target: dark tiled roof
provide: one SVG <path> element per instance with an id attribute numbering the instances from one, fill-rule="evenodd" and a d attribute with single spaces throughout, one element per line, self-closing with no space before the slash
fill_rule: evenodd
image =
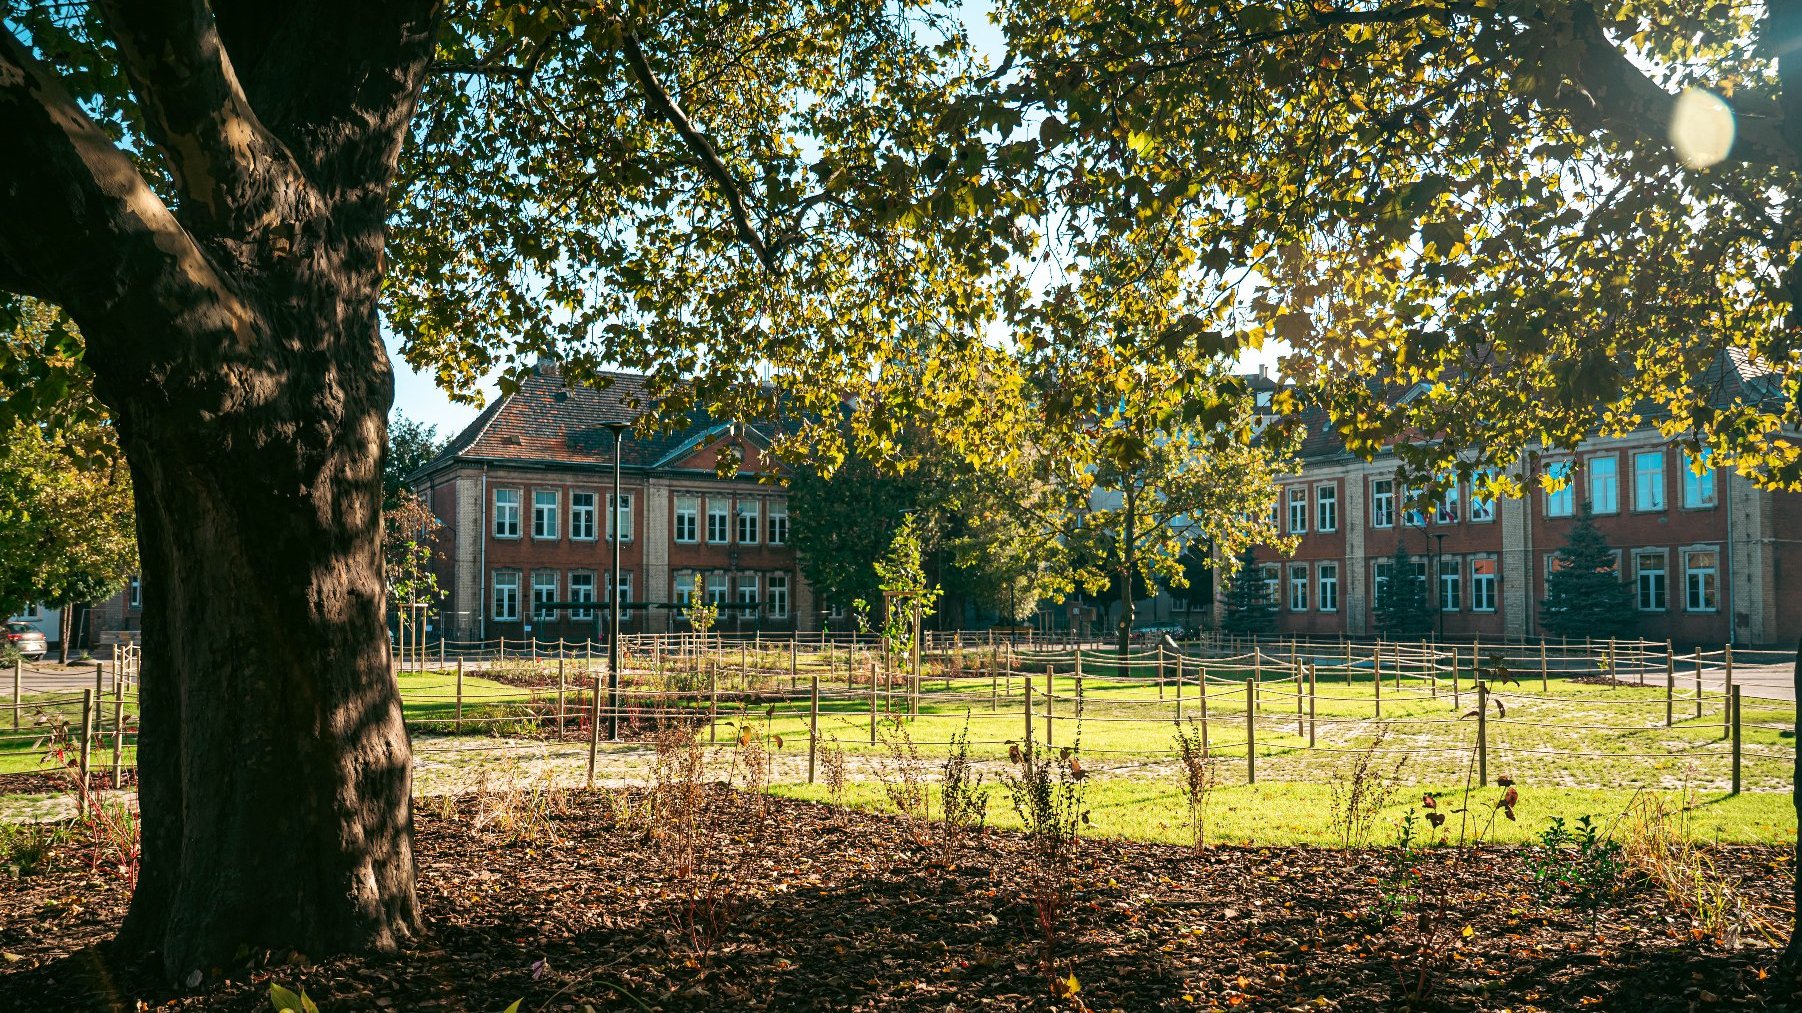
<path id="1" fill-rule="evenodd" d="M 606 387 L 568 386 L 554 368 L 541 366 L 527 375 L 516 392 L 499 397 L 415 475 L 425 475 L 457 460 L 598 466 L 612 464 L 613 434 L 605 425 L 615 422 L 645 422 L 638 429 L 627 433 L 622 442 L 621 467 L 650 469 L 687 445 L 702 442 L 719 424 L 699 410 L 670 426 L 668 419 L 650 419 L 644 406 L 652 403 L 643 374 L 617 372 L 601 374 L 610 382 Z"/>

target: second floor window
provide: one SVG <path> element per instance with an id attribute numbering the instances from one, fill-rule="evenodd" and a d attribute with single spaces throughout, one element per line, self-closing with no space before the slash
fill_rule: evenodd
<path id="1" fill-rule="evenodd" d="M 1591 457 L 1587 463 L 1589 499 L 1592 512 L 1600 514 L 1619 513 L 1619 491 L 1618 458 L 1612 455 Z"/>
<path id="2" fill-rule="evenodd" d="M 1705 449 L 1700 456 L 1685 454 L 1685 463 L 1683 493 L 1684 499 L 1683 506 L 1690 509 L 1715 506 L 1717 495 L 1716 490 L 1715 471 L 1709 463 L 1711 452 Z"/>
<path id="3" fill-rule="evenodd" d="M 1460 498 L 1459 482 L 1452 480 L 1448 487 L 1437 497 L 1434 506 L 1434 516 L 1435 524 L 1452 524 L 1458 522 L 1458 510 Z"/>
<path id="4" fill-rule="evenodd" d="M 572 492 L 570 496 L 571 507 L 570 522 L 570 538 L 576 540 L 594 540 L 596 536 L 596 494 L 592 492 Z"/>
<path id="5" fill-rule="evenodd" d="M 1575 494 L 1571 477 L 1571 466 L 1569 462 L 1555 462 L 1545 466 L 1544 473 L 1546 484 L 1546 517 L 1569 517 L 1574 514 Z M 1553 489 L 1552 484 L 1560 481 L 1564 484 L 1560 488 Z"/>
<path id="6" fill-rule="evenodd" d="M 1336 564 L 1323 563 L 1318 566 L 1318 607 L 1320 611 L 1327 612 L 1337 611 L 1338 605 L 1338 570 Z"/>
<path id="7" fill-rule="evenodd" d="M 1288 490 L 1289 532 L 1295 534 L 1305 533 L 1308 528 L 1307 520 L 1308 512 L 1307 492 L 1305 488 L 1298 487 Z"/>
<path id="8" fill-rule="evenodd" d="M 506 538 L 517 538 L 520 534 L 520 491 L 516 489 L 495 489 L 493 495 L 493 533 L 495 537 Z"/>
<path id="9" fill-rule="evenodd" d="M 789 522 L 786 504 L 772 503 L 767 514 L 768 535 L 768 544 L 775 546 L 786 544 Z"/>
<path id="10" fill-rule="evenodd" d="M 614 504 L 614 509 L 610 518 L 609 537 L 611 537 L 614 531 L 618 531 L 622 541 L 631 541 L 633 537 L 633 527 L 632 494 L 622 493 Z"/>
<path id="11" fill-rule="evenodd" d="M 737 506 L 737 541 L 741 544 L 756 544 L 759 540 L 759 502 L 750 498 L 739 502 Z"/>
<path id="12" fill-rule="evenodd" d="M 693 543 L 697 541 L 699 502 L 699 498 L 694 496 L 678 496 L 675 500 L 674 527 L 674 541 L 681 543 Z"/>
<path id="13" fill-rule="evenodd" d="M 1486 523 L 1495 520 L 1496 500 L 1493 487 L 1489 484 L 1493 477 L 1492 473 L 1485 472 L 1474 476 L 1470 484 L 1469 519 L 1471 523 Z"/>
<path id="14" fill-rule="evenodd" d="M 1664 451 L 1655 451 L 1634 453 L 1634 509 L 1641 511 L 1656 511 L 1665 509 Z"/>
<path id="15" fill-rule="evenodd" d="M 1319 532 L 1332 532 L 1337 530 L 1337 488 L 1333 485 L 1318 486 L 1316 493 L 1316 527 Z"/>
<path id="16" fill-rule="evenodd" d="M 1374 528 L 1392 528 L 1395 523 L 1395 484 L 1393 480 L 1379 479 L 1371 483 L 1371 523 Z"/>
<path id="17" fill-rule="evenodd" d="M 1418 491 L 1404 486 L 1401 490 L 1401 498 L 1403 505 L 1403 512 L 1402 517 L 1404 526 L 1416 528 L 1424 527 L 1426 518 L 1423 501 Z"/>
<path id="18" fill-rule="evenodd" d="M 728 500 L 710 497 L 707 502 L 707 541 L 712 544 L 723 544 L 729 541 L 729 523 Z"/>
<path id="19" fill-rule="evenodd" d="M 533 537 L 540 539 L 556 539 L 559 534 L 559 493 L 554 490 L 535 490 L 533 494 Z"/>
<path id="20" fill-rule="evenodd" d="M 1638 608 L 1642 611 L 1665 611 L 1668 606 L 1668 584 L 1665 555 L 1661 552 L 1644 552 L 1635 555 L 1636 584 Z"/>

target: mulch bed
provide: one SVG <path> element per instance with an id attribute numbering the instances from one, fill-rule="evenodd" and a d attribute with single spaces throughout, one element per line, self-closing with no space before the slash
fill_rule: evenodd
<path id="1" fill-rule="evenodd" d="M 522 841 L 467 796 L 451 808 L 429 800 L 417 815 L 419 886 L 429 934 L 401 956 L 306 961 L 297 956 L 235 971 L 199 995 L 179 995 L 143 966 L 119 965 L 100 944 L 115 929 L 127 898 L 122 880 L 77 865 L 0 886 L 0 1010 L 266 1010 L 269 981 L 305 988 L 324 1010 L 498 1010 L 523 997 L 522 1010 L 1113 1010 L 1386 1010 L 1404 1008 L 1404 982 L 1430 981 L 1433 995 L 1418 1009 L 1683 1011 L 1720 1008 L 1797 1009 L 1791 987 L 1777 983 L 1773 951 L 1701 939 L 1651 889 L 1634 889 L 1598 917 L 1537 902 L 1521 852 L 1509 849 L 1437 850 L 1417 858 L 1425 899 L 1403 909 L 1445 913 L 1424 936 L 1412 913 L 1383 917 L 1388 854 L 1317 849 L 1217 848 L 1197 858 L 1169 846 L 1085 841 L 1060 969 L 1081 984 L 1074 998 L 1052 999 L 1037 963 L 1037 935 L 1025 885 L 1027 854 L 1017 836 L 990 833 L 953 871 L 938 868 L 897 819 L 714 790 L 709 802 L 727 839 L 734 911 L 711 954 L 697 960 L 678 939 L 661 844 L 621 817 L 620 794 L 578 793 Z M 1790 857 L 1782 848 L 1743 848 L 1717 856 L 1754 904 L 1777 905 L 1787 898 Z"/>
<path id="2" fill-rule="evenodd" d="M 0 795 L 15 794 L 53 794 L 70 792 L 74 790 L 72 777 L 56 769 L 0 774 Z M 111 790 L 113 786 L 110 768 L 106 770 L 95 769 L 90 776 L 90 786 L 97 790 Z M 121 783 L 124 788 L 133 788 L 137 784 L 136 769 L 128 768 L 122 771 Z"/>

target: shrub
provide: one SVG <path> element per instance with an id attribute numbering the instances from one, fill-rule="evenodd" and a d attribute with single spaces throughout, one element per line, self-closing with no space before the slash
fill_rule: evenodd
<path id="1" fill-rule="evenodd" d="M 1380 727 L 1371 742 L 1357 752 L 1350 766 L 1336 771 L 1331 781 L 1332 799 L 1330 813 L 1331 827 L 1343 848 L 1363 848 L 1369 843 L 1377 815 L 1388 806 L 1399 789 L 1401 772 L 1407 761 L 1406 753 L 1397 759 L 1393 767 L 1385 770 L 1379 754 L 1387 736 L 1387 730 Z"/>
<path id="2" fill-rule="evenodd" d="M 1181 764 L 1181 786 L 1187 806 L 1187 815 L 1194 854 L 1201 854 L 1205 845 L 1205 818 L 1209 798 L 1219 782 L 1219 762 L 1209 754 L 1200 725 L 1191 718 L 1188 729 L 1178 725 L 1174 737 Z"/>
<path id="3" fill-rule="evenodd" d="M 931 845 L 931 818 L 927 763 L 921 756 L 906 728 L 896 721 L 882 727 L 880 737 L 885 751 L 875 757 L 875 773 L 890 803 L 906 823 L 909 835 L 916 845 L 923 847 Z"/>
<path id="4" fill-rule="evenodd" d="M 1057 950 L 1072 895 L 1073 867 L 1078 848 L 1080 827 L 1090 820 L 1084 797 L 1085 772 L 1081 767 L 1076 746 L 1054 751 L 1049 746 L 1010 744 L 1009 756 L 1016 769 L 1001 776 L 1023 828 L 1027 854 L 1024 863 L 1027 895 L 1035 914 L 1041 942 L 1040 964 L 1053 996 L 1070 996 L 1079 988 L 1074 974 L 1060 975 L 1057 964 Z"/>
<path id="5" fill-rule="evenodd" d="M 957 854 L 969 838 L 980 835 L 986 821 L 989 790 L 984 787 L 981 773 L 972 768 L 968 759 L 968 721 L 965 726 L 951 737 L 947 757 L 942 767 L 940 838 L 940 863 L 947 868 L 955 867 Z"/>

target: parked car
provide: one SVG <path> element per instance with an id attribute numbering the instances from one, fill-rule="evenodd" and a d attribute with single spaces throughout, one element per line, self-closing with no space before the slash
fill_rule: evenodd
<path id="1" fill-rule="evenodd" d="M 15 621 L 6 623 L 6 639 L 11 646 L 16 649 L 28 660 L 36 661 L 42 659 L 48 651 L 48 641 L 43 633 L 28 623 Z"/>

